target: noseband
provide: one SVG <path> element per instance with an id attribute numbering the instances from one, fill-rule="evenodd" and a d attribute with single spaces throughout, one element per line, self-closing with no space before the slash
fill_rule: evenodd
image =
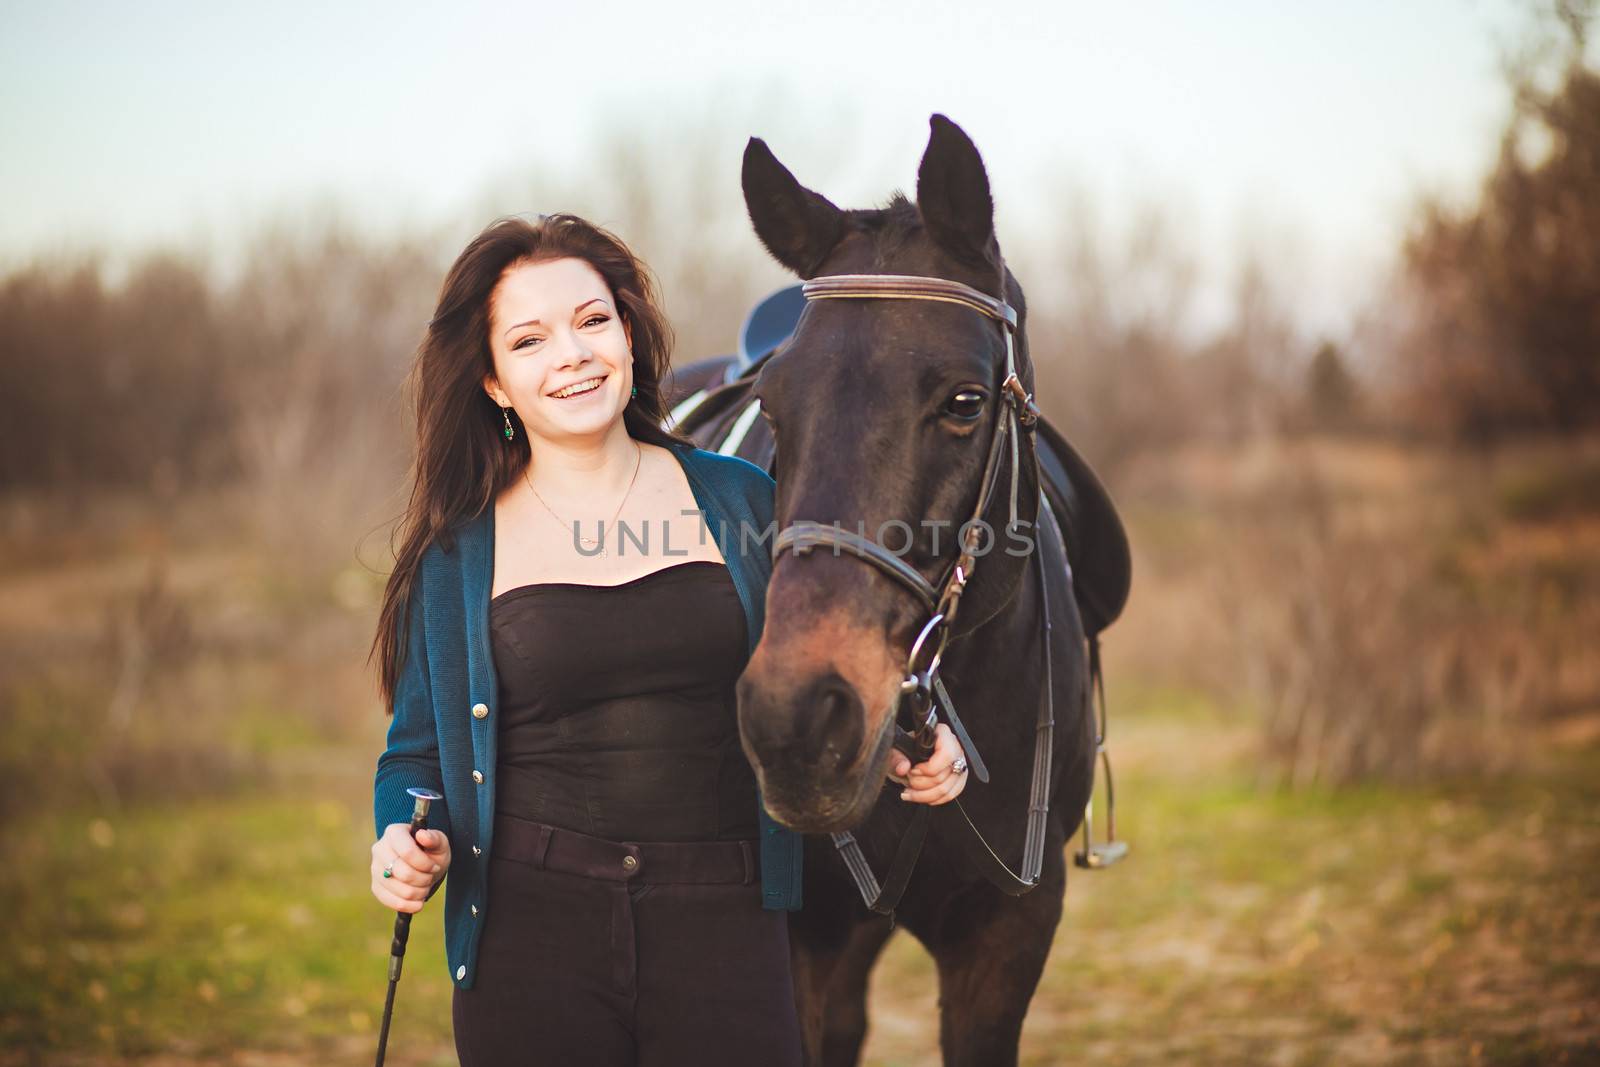
<path id="1" fill-rule="evenodd" d="M 838 522 L 797 521 L 776 535 L 771 552 L 774 562 L 786 548 L 801 556 L 820 544 L 850 551 L 873 565 L 915 595 L 929 616 L 910 649 L 900 690 L 901 702 L 910 709 L 911 737 L 920 754 L 933 750 L 936 724 L 935 689 L 949 710 L 979 779 L 988 780 L 980 759 L 971 759 L 976 750 L 955 718 L 937 674 L 966 585 L 977 567 L 980 521 L 990 502 L 1003 448 L 1010 442 L 1009 530 L 1017 527 L 1020 471 L 1019 434 L 1032 431 L 1040 413 L 1015 371 L 1015 335 L 1019 320 L 1016 310 L 1003 301 L 957 281 L 908 275 L 847 274 L 816 278 L 802 284 L 805 299 L 906 299 L 945 302 L 973 309 L 1000 324 L 1005 343 L 1005 376 L 1000 387 L 1003 402 L 981 476 L 977 502 L 970 519 L 959 528 L 960 552 L 935 586 L 914 568 L 872 540 L 842 528 Z"/>

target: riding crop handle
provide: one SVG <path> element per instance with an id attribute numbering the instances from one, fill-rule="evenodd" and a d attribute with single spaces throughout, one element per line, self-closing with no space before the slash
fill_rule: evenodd
<path id="1" fill-rule="evenodd" d="M 392 940 L 389 976 L 391 981 L 398 978 L 407 944 L 412 913 L 408 912 L 401 912 L 397 914 Z M 428 797 L 415 797 L 413 814 L 409 826 L 409 832 L 414 840 L 419 830 L 426 827 L 427 812 L 430 802 Z"/>

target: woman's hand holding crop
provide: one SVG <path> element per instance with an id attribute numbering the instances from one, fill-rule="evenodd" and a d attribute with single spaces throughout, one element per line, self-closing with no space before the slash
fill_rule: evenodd
<path id="1" fill-rule="evenodd" d="M 448 836 L 437 830 L 422 828 L 413 839 L 408 823 L 392 823 L 372 846 L 372 892 L 379 901 L 393 910 L 414 913 L 420 910 L 434 886 L 448 871 L 451 859 Z M 385 867 L 390 870 L 389 876 L 385 876 Z"/>

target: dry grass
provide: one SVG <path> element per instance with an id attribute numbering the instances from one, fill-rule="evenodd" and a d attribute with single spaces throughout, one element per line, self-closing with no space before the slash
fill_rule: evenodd
<path id="1" fill-rule="evenodd" d="M 1222 452 L 1203 448 L 1180 454 L 1132 480 L 1138 582 L 1129 617 L 1108 637 L 1114 671 L 1156 684 L 1202 686 L 1218 701 L 1258 720 L 1266 777 L 1300 786 L 1378 778 L 1399 780 L 1506 771 L 1519 761 L 1529 728 L 1546 719 L 1600 708 L 1600 662 L 1587 635 L 1600 631 L 1600 519 L 1588 506 L 1588 480 L 1548 474 L 1582 467 L 1587 446 L 1467 458 L 1422 448 L 1316 441 Z M 1507 505 L 1506 485 L 1553 485 L 1536 521 Z"/>

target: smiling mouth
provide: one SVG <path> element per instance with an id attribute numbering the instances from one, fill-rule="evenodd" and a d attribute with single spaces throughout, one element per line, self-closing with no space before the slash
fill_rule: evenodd
<path id="1" fill-rule="evenodd" d="M 589 394 L 599 389 L 608 376 L 603 375 L 576 383 L 552 394 L 548 394 L 552 399 L 566 399 Z"/>

